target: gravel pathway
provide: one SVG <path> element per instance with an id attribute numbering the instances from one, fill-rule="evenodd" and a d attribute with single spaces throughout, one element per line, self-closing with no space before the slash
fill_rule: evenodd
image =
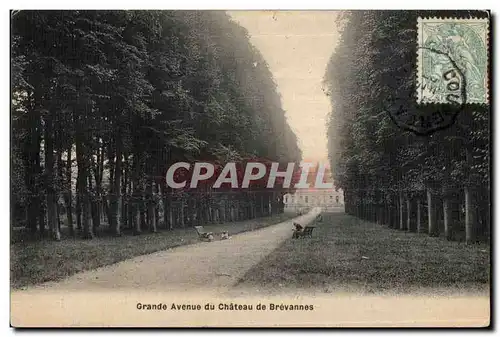
<path id="1" fill-rule="evenodd" d="M 312 222 L 320 210 L 316 209 L 307 214 L 275 225 L 256 230 L 235 235 L 227 240 L 208 242 L 202 242 L 192 245 L 183 246 L 129 259 L 115 264 L 77 274 L 58 282 L 49 282 L 29 288 L 23 291 L 38 290 L 51 290 L 62 291 L 81 290 L 85 291 L 114 289 L 119 290 L 180 291 L 207 290 L 219 292 L 230 287 L 253 266 L 276 248 L 286 239 L 292 236 L 293 222 L 304 224 Z"/>

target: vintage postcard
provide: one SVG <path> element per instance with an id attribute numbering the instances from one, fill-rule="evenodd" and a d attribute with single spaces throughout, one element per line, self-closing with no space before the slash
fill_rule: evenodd
<path id="1" fill-rule="evenodd" d="M 54 327 L 489 327 L 491 318 L 491 141 L 490 126 L 491 20 L 489 11 L 414 11 L 400 10 L 360 11 L 11 10 L 10 279 L 10 323 L 13 328 Z"/>

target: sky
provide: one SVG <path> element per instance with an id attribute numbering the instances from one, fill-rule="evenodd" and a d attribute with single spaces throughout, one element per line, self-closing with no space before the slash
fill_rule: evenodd
<path id="1" fill-rule="evenodd" d="M 338 39 L 337 27 L 335 19 L 338 13 L 329 11 L 229 11 L 229 15 L 248 31 L 251 43 L 260 50 L 273 75 L 279 91 L 288 122 L 298 138 L 304 160 L 328 162 L 326 127 L 327 115 L 331 108 L 329 100 L 322 89 L 322 82 L 329 59 L 333 52 Z"/>

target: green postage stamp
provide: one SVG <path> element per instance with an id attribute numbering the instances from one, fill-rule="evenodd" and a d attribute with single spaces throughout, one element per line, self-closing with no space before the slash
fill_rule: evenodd
<path id="1" fill-rule="evenodd" d="M 468 103 L 487 104 L 489 99 L 488 76 L 488 57 L 489 19 L 485 18 L 418 18 L 418 44 L 417 103 L 454 103 L 463 104 Z"/>

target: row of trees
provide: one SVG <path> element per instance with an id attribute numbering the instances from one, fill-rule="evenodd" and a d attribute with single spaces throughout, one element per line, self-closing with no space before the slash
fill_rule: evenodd
<path id="1" fill-rule="evenodd" d="M 464 239 L 468 242 L 473 242 L 480 238 L 488 237 L 490 225 L 490 105 L 465 105 L 452 126 L 429 135 L 419 135 L 403 130 L 394 123 L 387 107 L 397 103 L 401 110 L 417 114 L 416 97 L 417 17 L 487 16 L 485 12 L 363 11 L 346 12 L 340 19 L 339 26 L 343 27 L 340 41 L 330 60 L 324 80 L 332 103 L 328 129 L 329 154 L 337 187 L 344 189 L 346 209 L 348 213 L 395 228 L 429 233 L 432 237 L 444 233 L 447 239 Z"/>
<path id="2" fill-rule="evenodd" d="M 30 233 L 48 233 L 56 240 L 60 239 L 61 214 L 65 213 L 70 235 L 75 235 L 74 224 L 86 238 L 93 238 L 103 220 L 114 235 L 120 235 L 125 227 L 138 234 L 144 229 L 171 228 L 209 221 L 238 220 L 282 211 L 282 193 L 215 192 L 208 188 L 194 190 L 172 190 L 164 183 L 168 166 L 179 161 L 207 161 L 221 163 L 259 158 L 281 162 L 299 162 L 301 155 L 295 136 L 288 125 L 269 69 L 259 52 L 250 44 L 247 32 L 222 12 L 196 11 L 19 11 L 11 13 L 12 35 L 12 98 L 11 199 L 13 223 L 24 220 Z"/>

